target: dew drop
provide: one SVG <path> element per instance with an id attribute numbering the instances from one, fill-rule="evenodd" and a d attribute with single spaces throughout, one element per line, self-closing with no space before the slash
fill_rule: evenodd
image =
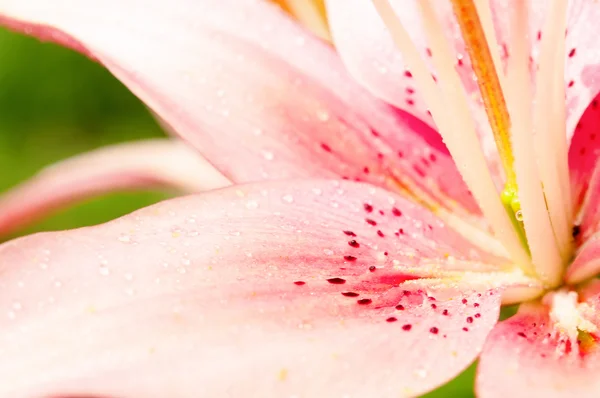
<path id="1" fill-rule="evenodd" d="M 287 203 L 293 203 L 294 200 L 292 195 L 288 194 L 282 197 L 282 200 Z"/>
<path id="2" fill-rule="evenodd" d="M 515 217 L 517 221 L 523 221 L 523 215 L 522 210 L 518 210 L 515 214 Z"/>
<path id="3" fill-rule="evenodd" d="M 330 118 L 330 116 L 327 110 L 323 109 L 319 109 L 316 113 L 318 119 L 322 122 L 327 122 Z"/>

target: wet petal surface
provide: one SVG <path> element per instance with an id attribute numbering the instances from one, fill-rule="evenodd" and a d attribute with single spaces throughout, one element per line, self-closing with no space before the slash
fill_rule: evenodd
<path id="1" fill-rule="evenodd" d="M 0 13 L 5 15 L 4 22 L 13 28 L 66 44 L 88 53 L 102 62 L 183 137 L 195 146 L 233 182 L 302 177 L 343 177 L 408 191 L 431 204 L 464 209 L 477 215 L 478 210 L 437 133 L 419 120 L 372 98 L 351 81 L 331 47 L 307 33 L 273 6 L 254 0 L 203 1 L 178 0 L 176 4 L 142 0 L 90 2 L 63 0 L 60 7 L 51 6 L 40 0 L 1 0 Z M 134 24 L 124 15 L 136 15 Z"/>
<path id="2" fill-rule="evenodd" d="M 381 396 L 416 395 L 449 380 L 474 359 L 497 318 L 501 296 L 498 288 L 470 277 L 447 279 L 434 278 L 441 270 L 488 267 L 476 259 L 488 259 L 425 211 L 389 193 L 360 184 L 314 181 L 236 187 L 164 202 L 104 225 L 59 233 L 38 234 L 4 244 L 0 249 L 0 371 L 13 382 L 0 385 L 2 395 L 100 395 L 134 397 L 145 395 L 190 396 L 299 394 L 314 395 L 368 394 L 377 391 Z"/>

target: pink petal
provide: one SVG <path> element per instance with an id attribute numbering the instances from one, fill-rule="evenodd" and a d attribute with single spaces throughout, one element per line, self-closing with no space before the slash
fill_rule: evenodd
<path id="1" fill-rule="evenodd" d="M 200 150 L 206 158 L 235 182 L 314 176 L 333 176 L 366 181 L 391 187 L 406 186 L 412 191 L 421 190 L 429 195 L 429 203 L 451 205 L 448 197 L 473 213 L 479 212 L 438 135 L 423 123 L 372 98 L 350 80 L 331 47 L 304 31 L 274 6 L 255 0 L 196 1 L 182 0 L 167 2 L 156 0 L 109 0 L 101 2 L 66 0 L 57 8 L 43 0 L 1 0 L 0 9 L 5 25 L 66 44 L 99 59 L 183 137 Z M 136 15 L 131 21 L 123 16 Z"/>
<path id="2" fill-rule="evenodd" d="M 421 97 L 410 72 L 406 68 L 401 53 L 393 42 L 391 37 L 371 2 L 362 0 L 326 0 L 333 41 L 345 64 L 352 75 L 375 95 L 435 126 L 428 112 L 428 107 Z M 457 60 L 456 68 L 460 75 L 473 113 L 479 125 L 478 130 L 490 165 L 500 183 L 500 166 L 495 150 L 495 146 L 484 109 L 479 99 L 479 89 L 473 78 L 473 72 L 459 28 L 454 19 L 451 2 L 439 2 L 435 6 L 443 26 L 456 50 Z M 434 76 L 435 72 L 431 62 L 431 50 L 428 46 L 420 12 L 416 1 L 406 0 L 391 0 L 390 2 Z"/>
<path id="3" fill-rule="evenodd" d="M 596 170 L 600 145 L 600 138 L 599 134 L 600 124 L 600 96 L 593 100 L 577 124 L 574 133 L 569 150 L 569 164 L 574 202 L 577 210 L 581 209 L 585 202 L 587 202 L 585 206 L 590 210 L 583 209 L 584 213 L 584 217 L 594 217 L 597 197 L 596 192 L 598 188 L 598 179 L 600 176 Z"/>
<path id="4" fill-rule="evenodd" d="M 0 235 L 9 234 L 41 218 L 58 209 L 90 197 L 117 190 L 124 190 L 166 187 L 173 188 L 185 192 L 198 192 L 203 190 L 219 188 L 230 184 L 228 180 L 219 173 L 190 147 L 181 142 L 166 140 L 150 140 L 123 144 L 103 148 L 59 162 L 43 170 L 29 180 L 0 196 Z"/>
<path id="5" fill-rule="evenodd" d="M 577 133 L 576 127 L 583 114 L 600 92 L 600 51 L 598 51 L 597 23 L 600 18 L 600 3 L 594 1 L 580 0 L 570 0 L 566 42 L 566 66 L 565 75 L 567 115 L 567 130 L 570 137 Z"/>
<path id="6" fill-rule="evenodd" d="M 477 378 L 476 388 L 479 397 L 546 397 L 550 398 L 561 397 L 594 397 L 600 395 L 600 383 L 597 375 L 600 370 L 600 357 L 596 342 L 590 347 L 572 342 L 555 326 L 548 313 L 548 308 L 541 304 L 527 304 L 521 306 L 517 315 L 498 324 L 490 334 L 481 357 Z M 599 298 L 597 291 L 595 296 L 587 296 L 586 302 L 596 314 L 590 320 L 599 326 Z M 592 337 L 597 340 L 597 336 Z"/>
<path id="7" fill-rule="evenodd" d="M 7 243 L 0 248 L 0 372 L 9 383 L 0 383 L 1 396 L 166 396 L 189 397 L 301 395 L 318 396 L 418 395 L 450 379 L 474 359 L 499 315 L 500 295 L 497 290 L 469 278 L 447 281 L 436 279 L 413 280 L 418 274 L 435 276 L 434 264 L 443 267 L 484 257 L 424 210 L 390 193 L 361 184 L 324 181 L 300 181 L 234 187 L 201 195 L 167 201 L 104 225 L 66 232 L 38 234 Z M 413 266 L 423 271 L 406 272 Z"/>
<path id="8" fill-rule="evenodd" d="M 600 273 L 600 234 L 596 233 L 597 234 L 587 237 L 585 242 L 577 254 L 574 260 L 569 267 L 565 275 L 566 283 L 573 284 L 579 283 L 587 279 L 591 278 Z"/>

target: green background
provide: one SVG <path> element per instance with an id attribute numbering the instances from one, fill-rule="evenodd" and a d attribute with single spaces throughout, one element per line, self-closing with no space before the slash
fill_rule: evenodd
<path id="1" fill-rule="evenodd" d="M 0 30 L 0 171 L 0 192 L 31 176 L 42 167 L 64 158 L 112 143 L 164 135 L 142 104 L 105 70 L 100 66 L 73 52 L 48 43 L 42 43 L 30 38 Z M 21 232 L 25 234 L 37 231 L 62 229 L 94 224 L 109 220 L 167 197 L 163 194 L 155 192 L 117 193 L 88 201 L 61 212 Z M 473 397 L 474 366 L 446 386 L 425 396 L 430 397 Z"/>

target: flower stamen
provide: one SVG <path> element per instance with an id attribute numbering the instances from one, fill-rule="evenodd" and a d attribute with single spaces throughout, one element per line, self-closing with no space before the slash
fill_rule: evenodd
<path id="1" fill-rule="evenodd" d="M 491 225 L 495 235 L 502 243 L 515 262 L 527 268 L 530 264 L 529 256 L 518 235 L 498 195 L 477 136 L 474 123 L 469 111 L 465 93 L 460 83 L 460 79 L 451 62 L 452 56 L 444 39 L 439 23 L 434 16 L 428 1 L 418 2 L 424 5 L 423 11 L 429 13 L 428 17 L 424 18 L 430 41 L 430 45 L 440 84 L 436 85 L 417 49 L 399 20 L 388 0 L 373 0 L 376 9 L 388 29 L 395 43 L 402 52 L 405 61 L 420 89 L 443 139 L 455 161 L 462 176 L 481 208 L 486 218 Z"/>

